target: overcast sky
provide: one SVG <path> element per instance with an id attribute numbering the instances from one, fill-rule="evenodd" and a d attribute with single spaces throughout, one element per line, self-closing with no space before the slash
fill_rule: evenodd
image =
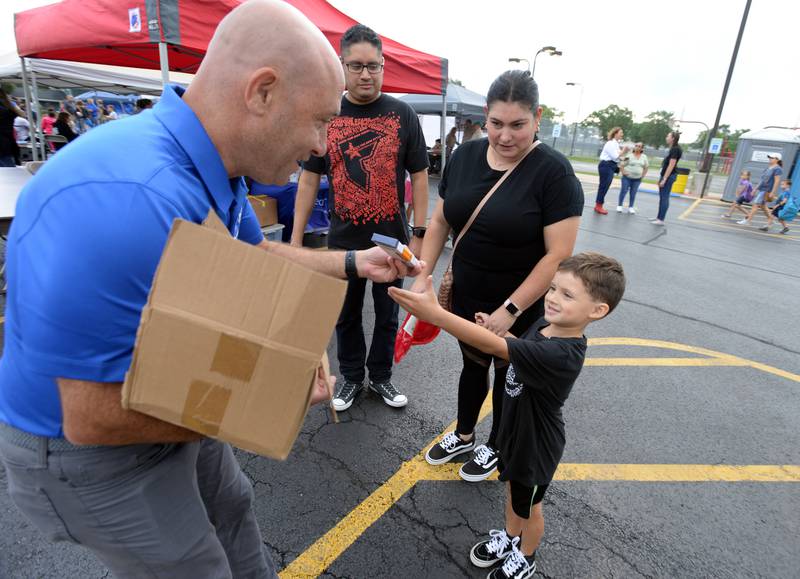
<path id="1" fill-rule="evenodd" d="M 713 123 L 745 4 L 745 0 L 665 0 L 658 2 L 600 2 L 592 0 L 488 0 L 403 0 L 399 2 L 377 2 L 373 0 L 332 0 L 331 4 L 380 33 L 415 48 L 448 58 L 451 78 L 460 79 L 466 87 L 485 94 L 494 77 L 508 68 L 526 66 L 507 62 L 510 56 L 531 59 L 540 47 L 551 44 L 564 52 L 561 58 L 540 54 L 535 68 L 542 102 L 566 112 L 564 122 L 573 123 L 579 110 L 580 87 L 566 87 L 565 82 L 583 83 L 580 117 L 611 103 L 630 108 L 638 121 L 653 110 L 667 110 L 684 119 Z M 753 0 L 722 120 L 734 128 L 761 128 L 768 125 L 800 126 L 800 77 L 797 73 L 799 53 L 800 0 Z M 52 2 L 44 0 L 1 0 L 0 5 L 0 54 L 14 52 L 13 12 Z M 689 138 L 702 127 L 682 126 Z"/>

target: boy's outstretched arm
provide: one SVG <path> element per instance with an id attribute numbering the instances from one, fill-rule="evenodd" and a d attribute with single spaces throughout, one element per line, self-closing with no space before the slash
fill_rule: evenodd
<path id="1" fill-rule="evenodd" d="M 438 326 L 458 339 L 486 353 L 505 360 L 509 359 L 508 345 L 505 339 L 500 337 L 488 330 L 444 310 L 439 304 L 432 285 L 432 277 L 428 276 L 425 293 L 420 293 L 394 288 L 389 288 L 389 294 L 400 306 L 419 319 Z"/>

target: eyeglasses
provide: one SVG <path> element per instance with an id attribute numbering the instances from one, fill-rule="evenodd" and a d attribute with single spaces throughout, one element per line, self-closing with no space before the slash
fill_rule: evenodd
<path id="1" fill-rule="evenodd" d="M 372 62 L 367 64 L 359 62 L 349 62 L 344 64 L 350 73 L 359 74 L 366 68 L 369 74 L 378 74 L 385 66 L 381 63 Z"/>

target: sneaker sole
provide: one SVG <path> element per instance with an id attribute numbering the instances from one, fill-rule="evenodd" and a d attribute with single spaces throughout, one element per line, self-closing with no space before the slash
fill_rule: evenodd
<path id="1" fill-rule="evenodd" d="M 337 404 L 334 400 L 333 405 L 334 409 L 338 412 L 346 411 L 347 410 L 352 406 L 354 401 L 355 401 L 355 397 L 348 402 L 349 403 L 341 404 Z"/>
<path id="2" fill-rule="evenodd" d="M 391 407 L 400 408 L 405 407 L 408 403 L 408 398 L 401 402 L 397 402 L 390 400 L 383 396 L 377 391 L 370 386 L 369 388 L 372 392 L 381 397 L 384 403 Z"/>
<path id="3" fill-rule="evenodd" d="M 475 556 L 474 552 L 477 546 L 478 545 L 474 545 L 470 552 L 470 559 L 473 565 L 479 568 L 488 568 L 493 566 L 499 562 L 504 560 L 507 556 L 502 557 L 495 559 L 492 561 L 486 561 L 479 559 Z"/>
<path id="4" fill-rule="evenodd" d="M 497 467 L 495 465 L 488 473 L 479 475 L 474 475 L 463 472 L 463 466 L 459 471 L 459 476 L 464 480 L 468 482 L 480 482 L 490 477 L 493 473 L 497 471 Z"/>
<path id="5" fill-rule="evenodd" d="M 471 452 L 475 447 L 474 440 L 471 446 L 464 448 L 442 459 L 433 459 L 429 457 L 428 451 L 425 455 L 426 462 L 434 466 L 444 464 L 450 461 L 457 456 L 458 456 L 467 452 Z"/>

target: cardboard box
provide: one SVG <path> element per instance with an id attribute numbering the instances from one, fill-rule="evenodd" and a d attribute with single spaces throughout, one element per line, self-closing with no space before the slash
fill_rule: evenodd
<path id="1" fill-rule="evenodd" d="M 180 220 L 174 222 L 140 321 L 132 364 L 122 389 L 123 406 L 269 457 L 283 459 L 287 458 L 309 406 L 312 387 L 343 303 L 347 283 L 313 271 L 231 237 L 215 214 L 211 213 L 203 226 Z"/>
<path id="2" fill-rule="evenodd" d="M 258 218 L 260 227 L 266 227 L 278 223 L 278 214 L 277 199 L 264 195 L 252 196 L 251 194 L 248 198 Z"/>

